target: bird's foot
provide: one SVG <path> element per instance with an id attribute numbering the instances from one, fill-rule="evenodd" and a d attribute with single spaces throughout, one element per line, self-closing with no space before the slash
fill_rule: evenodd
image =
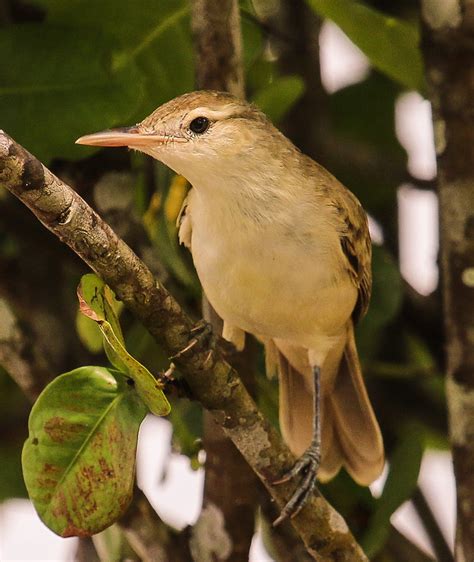
<path id="1" fill-rule="evenodd" d="M 190 339 L 188 344 L 182 349 L 177 353 L 170 358 L 171 362 L 183 356 L 197 345 L 199 344 L 204 345 L 209 344 L 212 350 L 213 346 L 214 348 L 213 339 L 212 325 L 204 320 L 200 320 L 190 331 Z"/>
<path id="2" fill-rule="evenodd" d="M 275 485 L 285 483 L 296 477 L 301 475 L 299 483 L 295 491 L 287 503 L 282 510 L 279 517 L 273 522 L 273 526 L 277 526 L 282 522 L 289 517 L 295 517 L 304 506 L 317 486 L 317 475 L 320 464 L 320 446 L 315 444 L 310 446 L 294 465 L 291 469 L 286 472 L 282 477 L 272 483 Z"/>

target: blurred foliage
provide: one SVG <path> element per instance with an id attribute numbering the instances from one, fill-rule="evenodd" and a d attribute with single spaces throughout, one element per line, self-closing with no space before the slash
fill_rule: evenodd
<path id="1" fill-rule="evenodd" d="M 419 49 L 419 35 L 415 26 L 394 17 L 389 17 L 357 1 L 351 0 L 307 0 L 309 5 L 321 16 L 333 20 L 364 53 L 373 65 L 408 88 L 413 89 L 423 89 L 424 85 L 423 67 L 421 53 Z"/>
<path id="2" fill-rule="evenodd" d="M 294 104 L 301 98 L 305 88 L 304 82 L 299 76 L 286 76 L 273 79 L 269 85 L 259 90 L 254 97 L 252 101 L 258 106 L 271 118 L 273 122 L 280 122 Z"/>
<path id="3" fill-rule="evenodd" d="M 385 248 L 373 245 L 372 261 L 373 277 L 371 305 L 367 314 L 358 327 L 357 336 L 358 348 L 362 359 L 367 360 L 374 357 L 379 348 L 379 339 L 383 333 L 383 328 L 391 322 L 399 311 L 402 301 L 402 281 L 395 261 Z"/>
<path id="4" fill-rule="evenodd" d="M 418 432 L 407 428 L 391 457 L 388 476 L 381 495 L 376 502 L 375 506 L 362 540 L 362 546 L 371 560 L 382 548 L 388 536 L 390 528 L 390 517 L 402 503 L 410 499 L 416 488 L 423 452 L 423 445 L 420 441 L 420 436 Z"/>
<path id="5" fill-rule="evenodd" d="M 384 244 L 373 247 L 373 293 L 369 312 L 358 328 L 357 338 L 376 411 L 380 417 L 391 465 L 384 493 L 375 500 L 367 489 L 356 485 L 344 472 L 322 488 L 325 495 L 346 518 L 371 555 L 383 549 L 392 512 L 413 493 L 424 445 L 446 447 L 443 380 L 432 334 L 419 329 L 413 318 L 423 314 L 426 298 L 419 309 L 406 313 L 413 304 L 398 267 L 396 197 L 398 185 L 406 173 L 406 154 L 395 135 L 395 102 L 407 88 L 423 92 L 424 85 L 416 22 L 405 20 L 406 3 L 391 3 L 389 16 L 383 13 L 383 3 L 373 0 L 369 6 L 352 0 L 306 0 L 313 12 L 334 21 L 367 56 L 373 67 L 365 79 L 330 94 L 322 92 L 320 105 L 308 105 L 314 93 L 307 86 L 308 76 L 297 74 L 299 51 L 280 62 L 281 51 L 291 52 L 294 40 L 275 9 L 282 2 L 289 11 L 295 7 L 291 0 L 258 0 L 259 10 L 253 8 L 257 1 L 246 0 L 242 5 L 243 58 L 248 98 L 261 107 L 280 127 L 302 114 L 308 137 L 317 137 L 315 153 L 358 197 L 383 230 Z M 134 211 L 138 219 L 132 230 L 142 230 L 129 240 L 139 255 L 153 267 L 148 250 L 159 257 L 166 270 L 163 279 L 189 313 L 197 318 L 200 313 L 200 289 L 190 255 L 178 244 L 176 220 L 189 186 L 162 165 L 136 153 L 102 151 L 73 145 L 81 134 L 140 121 L 161 103 L 193 88 L 194 67 L 189 6 L 187 0 L 69 0 L 30 0 L 33 10 L 20 6 L 0 29 L 0 127 L 67 179 L 91 202 L 94 186 L 105 172 L 126 170 L 135 181 Z M 77 348 L 59 352 L 63 373 L 77 366 L 77 358 L 100 354 L 102 337 L 96 323 L 78 314 L 71 304 L 72 288 L 85 270 L 71 257 L 66 258 L 51 237 L 49 254 L 64 265 L 55 270 L 55 287 L 67 294 L 49 314 L 56 315 L 65 332 L 70 332 L 76 318 Z M 19 471 L 20 442 L 25 438 L 26 406 L 16 387 L 0 370 L 0 419 L 3 427 L 0 472 L 0 499 L 25 494 Z M 36 235 L 35 219 L 21 212 L 10 214 L 15 205 L 0 190 L 0 290 L 22 299 L 11 287 L 24 272 L 25 248 Z M 173 397 L 170 418 L 174 428 L 174 447 L 198 465 L 203 412 L 195 403 Z M 154 373 L 166 369 L 170 360 L 148 334 L 125 310 L 121 319 L 127 351 Z M 264 360 L 260 353 L 255 397 L 267 417 L 277 425 L 278 384 L 264 376 Z M 32 270 L 31 287 L 50 282 Z"/>
<path id="6" fill-rule="evenodd" d="M 189 7 L 185 0 L 136 1 L 131 11 L 129 2 L 113 0 L 77 0 L 65 3 L 60 0 L 38 0 L 34 2 L 45 10 L 45 19 L 41 22 L 6 27 L 0 30 L 0 45 L 3 55 L 0 62 L 0 121 L 5 129 L 39 158 L 48 163 L 53 157 L 82 158 L 85 152 L 74 145 L 74 140 L 84 133 L 138 120 L 161 103 L 192 88 L 193 80 L 192 51 L 189 30 Z"/>
<path id="7" fill-rule="evenodd" d="M 0 502 L 11 497 L 26 497 L 27 495 L 21 469 L 21 450 L 27 434 L 26 421 L 29 407 L 25 398 L 14 382 L 0 366 L 0 417 L 1 421 L 0 442 Z"/>

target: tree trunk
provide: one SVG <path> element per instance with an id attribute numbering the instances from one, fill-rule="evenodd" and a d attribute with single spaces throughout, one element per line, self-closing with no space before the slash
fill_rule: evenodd
<path id="1" fill-rule="evenodd" d="M 447 380 L 446 388 L 454 466 L 457 486 L 457 507 L 456 559 L 465 562 L 474 561 L 474 63 L 474 4 L 465 0 L 442 3 L 424 0 L 423 5 L 424 32 L 423 47 L 426 65 L 426 73 L 433 110 L 433 119 L 439 171 L 438 186 L 440 209 L 440 238 L 441 248 L 440 263 L 444 300 Z"/>
<path id="2" fill-rule="evenodd" d="M 246 562 L 254 532 L 256 502 L 257 480 L 254 474 L 237 449 L 215 422 L 207 410 L 204 414 L 204 429 L 203 442 L 206 453 L 204 496 L 204 507 L 211 504 L 217 507 L 223 515 L 227 533 L 231 541 L 232 547 L 227 562 Z M 192 21 L 196 54 L 196 82 L 198 88 L 228 91 L 239 97 L 244 97 L 244 85 L 241 55 L 241 39 L 239 8 L 237 0 L 227 0 L 219 2 L 212 0 L 193 0 Z M 248 389 L 252 391 L 255 360 L 254 342 L 247 342 L 246 350 L 241 354 L 237 354 L 232 364 L 237 369 Z M 216 333 L 221 333 L 222 323 L 204 295 L 203 306 L 203 317 L 211 323 Z"/>

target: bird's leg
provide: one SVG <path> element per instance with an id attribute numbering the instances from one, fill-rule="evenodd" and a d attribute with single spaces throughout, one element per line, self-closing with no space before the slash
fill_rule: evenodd
<path id="1" fill-rule="evenodd" d="M 302 477 L 294 493 L 282 510 L 279 517 L 274 521 L 273 525 L 276 526 L 288 517 L 294 517 L 302 508 L 316 487 L 317 473 L 320 465 L 321 455 L 321 412 L 320 405 L 321 401 L 320 396 L 320 368 L 314 365 L 313 370 L 314 387 L 313 400 L 313 435 L 311 444 L 291 469 L 284 474 L 281 478 L 272 484 L 280 484 L 288 481 L 301 474 Z"/>

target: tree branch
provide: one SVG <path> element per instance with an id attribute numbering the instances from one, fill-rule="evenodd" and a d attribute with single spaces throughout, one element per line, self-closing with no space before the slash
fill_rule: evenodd
<path id="1" fill-rule="evenodd" d="M 474 56 L 474 3 L 466 1 L 450 2 L 446 9 L 440 10 L 437 3 L 425 0 L 421 3 L 424 22 L 423 49 L 426 66 L 426 73 L 433 110 L 433 119 L 439 171 L 438 188 L 440 207 L 440 265 L 443 289 L 447 372 L 446 391 L 457 494 L 456 560 L 474 560 L 474 348 L 473 344 L 474 324 L 474 167 L 474 86 L 472 61 Z"/>
<path id="2" fill-rule="evenodd" d="M 218 508 L 223 514 L 226 530 L 232 541 L 232 549 L 226 561 L 230 562 L 247 562 L 255 528 L 255 517 L 257 501 L 257 478 L 234 445 L 215 422 L 210 412 L 204 411 L 203 443 L 206 454 L 204 493 L 204 505 L 210 503 Z M 230 92 L 240 97 L 244 97 L 244 83 L 242 61 L 239 5 L 237 0 L 224 0 L 220 2 L 213 0 L 193 0 L 192 22 L 194 39 L 196 64 L 196 84 L 199 89 L 216 89 Z M 241 374 L 243 382 L 252 395 L 254 385 L 254 367 L 256 363 L 255 343 L 248 336 L 244 353 L 236 353 L 231 363 Z M 203 315 L 217 333 L 221 333 L 222 321 L 203 295 Z"/>
<path id="3" fill-rule="evenodd" d="M 228 91 L 241 98 L 245 98 L 244 89 L 243 68 L 241 62 L 241 43 L 239 5 L 236 0 L 222 0 L 218 3 L 214 0 L 192 0 L 192 21 L 196 50 L 196 80 L 198 87 L 211 89 Z"/>
<path id="4" fill-rule="evenodd" d="M 214 348 L 207 346 L 204 341 L 194 339 L 193 324 L 170 294 L 154 279 L 152 274 L 133 252 L 87 204 L 81 197 L 44 167 L 40 162 L 1 131 L 0 136 L 0 182 L 23 202 L 47 228 L 73 249 L 115 292 L 151 333 L 175 359 L 194 395 L 204 407 L 212 412 L 215 420 L 222 427 L 257 474 L 276 502 L 282 507 L 289 499 L 294 489 L 294 484 L 270 485 L 274 481 L 296 461 L 273 427 L 265 420 L 239 379 L 237 374 L 224 359 L 218 345 Z M 315 495 L 291 522 L 315 560 L 361 561 L 367 559 L 341 516 L 319 495 Z"/>

